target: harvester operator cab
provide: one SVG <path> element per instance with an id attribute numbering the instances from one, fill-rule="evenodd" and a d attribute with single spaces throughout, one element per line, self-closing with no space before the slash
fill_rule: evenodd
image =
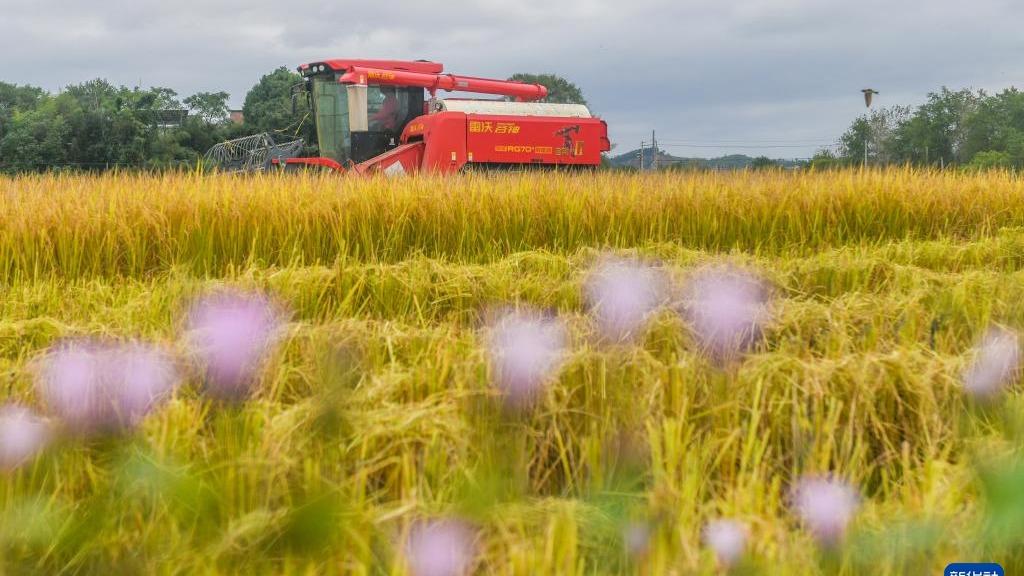
<path id="1" fill-rule="evenodd" d="M 340 74 L 330 68 L 313 66 L 302 70 L 305 80 L 315 122 L 320 155 L 335 160 L 340 164 L 359 163 L 379 155 L 397 146 L 403 129 L 413 119 L 423 114 L 425 99 L 424 89 L 419 87 L 389 86 L 370 84 L 347 84 L 339 81 Z"/>
<path id="2" fill-rule="evenodd" d="M 402 121 L 401 106 L 395 88 L 391 87 L 385 87 L 380 90 L 380 99 L 375 106 L 371 106 L 369 110 L 370 118 L 369 125 L 370 131 L 375 131 L 395 133 Z"/>

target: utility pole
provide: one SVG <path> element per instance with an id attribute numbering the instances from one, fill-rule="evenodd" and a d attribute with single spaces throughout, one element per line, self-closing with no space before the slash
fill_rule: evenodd
<path id="1" fill-rule="evenodd" d="M 868 114 L 866 124 L 866 131 L 864 143 L 864 162 L 863 166 L 866 170 L 868 162 L 868 148 L 871 137 L 871 119 L 870 114 Z M 871 88 L 867 88 L 862 90 L 866 107 L 870 110 L 873 103 L 873 97 L 879 94 L 879 92 Z"/>
<path id="2" fill-rule="evenodd" d="M 645 141 L 641 141 L 639 153 L 638 158 L 638 170 L 642 172 L 644 169 L 644 161 Z"/>
<path id="3" fill-rule="evenodd" d="M 657 166 L 658 148 L 656 138 L 656 134 L 654 130 L 652 130 L 652 154 L 651 171 L 657 171 Z"/>

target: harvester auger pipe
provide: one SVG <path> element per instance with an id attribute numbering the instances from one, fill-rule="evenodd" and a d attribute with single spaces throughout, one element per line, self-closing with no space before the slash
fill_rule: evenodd
<path id="1" fill-rule="evenodd" d="M 339 78 L 340 83 L 365 85 L 369 83 L 387 85 L 424 88 L 430 92 L 431 96 L 435 96 L 438 90 L 497 95 L 510 97 L 522 102 L 539 101 L 547 96 L 549 90 L 542 85 L 447 74 L 437 74 L 354 66 Z"/>

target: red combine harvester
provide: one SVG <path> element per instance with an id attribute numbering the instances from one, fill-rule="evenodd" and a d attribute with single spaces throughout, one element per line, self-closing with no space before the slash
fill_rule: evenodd
<path id="1" fill-rule="evenodd" d="M 585 105 L 539 103 L 548 93 L 542 85 L 443 74 L 443 64 L 424 61 L 404 61 L 339 59 L 320 61 L 299 66 L 315 123 L 320 155 L 312 158 L 292 157 L 290 153 L 270 153 L 265 164 L 292 170 L 315 168 L 366 174 L 379 173 L 394 175 L 417 172 L 451 173 L 472 167 L 594 167 L 600 164 L 601 154 L 610 149 L 606 123 L 592 116 Z M 439 90 L 498 96 L 502 99 L 442 99 L 437 96 Z"/>

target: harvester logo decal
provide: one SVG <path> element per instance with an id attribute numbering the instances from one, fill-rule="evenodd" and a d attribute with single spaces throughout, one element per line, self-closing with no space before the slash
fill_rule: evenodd
<path id="1" fill-rule="evenodd" d="M 499 145 L 495 147 L 495 152 L 506 153 L 528 154 L 545 155 L 550 155 L 555 152 L 554 148 L 549 146 L 512 145 Z"/>
<path id="2" fill-rule="evenodd" d="M 515 135 L 520 133 L 522 127 L 518 124 L 513 122 L 469 121 L 469 133 L 484 134 L 482 133 L 505 135 Z"/>
<path id="3" fill-rule="evenodd" d="M 581 126 L 577 124 L 565 127 L 557 131 L 555 135 L 563 138 L 564 146 L 560 150 L 567 155 L 570 150 L 573 156 L 582 156 L 583 152 L 583 142 L 574 140 L 574 136 L 579 134 L 581 130 Z"/>
<path id="4" fill-rule="evenodd" d="M 469 126 L 469 133 L 494 133 L 494 123 L 489 121 L 470 121 Z"/>
<path id="5" fill-rule="evenodd" d="M 510 122 L 498 122 L 495 128 L 495 134 L 503 134 L 514 135 L 520 133 L 521 128 L 518 124 Z"/>

